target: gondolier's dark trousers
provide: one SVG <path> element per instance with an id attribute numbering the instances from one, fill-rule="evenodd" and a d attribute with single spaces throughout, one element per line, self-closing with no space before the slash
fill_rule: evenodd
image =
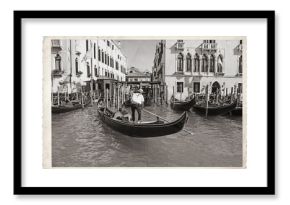
<path id="1" fill-rule="evenodd" d="M 131 104 L 132 117 L 132 121 L 135 121 L 135 110 L 137 110 L 138 116 L 138 121 L 142 120 L 141 119 L 141 111 L 142 105 L 140 104 Z"/>

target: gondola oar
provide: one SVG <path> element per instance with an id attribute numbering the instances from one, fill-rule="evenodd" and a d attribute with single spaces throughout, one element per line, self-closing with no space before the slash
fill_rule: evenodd
<path id="1" fill-rule="evenodd" d="M 169 121 L 161 117 L 160 116 L 153 113 L 145 109 L 142 110 L 148 113 L 161 119 L 167 122 L 169 122 Z M 184 128 L 182 130 L 192 135 L 195 135 L 193 133 L 188 130 Z"/>

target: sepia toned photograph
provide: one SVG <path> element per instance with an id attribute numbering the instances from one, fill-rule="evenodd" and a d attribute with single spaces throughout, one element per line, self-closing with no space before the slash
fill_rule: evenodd
<path id="1" fill-rule="evenodd" d="M 43 86 L 49 94 L 43 96 L 44 108 L 44 155 L 43 160 L 44 168 L 113 167 L 171 167 L 246 168 L 246 78 L 246 37 L 200 37 L 148 37 L 144 38 L 124 37 L 44 37 L 43 50 L 44 75 Z"/>

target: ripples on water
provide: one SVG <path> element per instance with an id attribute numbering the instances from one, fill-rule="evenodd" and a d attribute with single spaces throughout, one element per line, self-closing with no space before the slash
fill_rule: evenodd
<path id="1" fill-rule="evenodd" d="M 132 138 L 111 129 L 99 120 L 96 107 L 90 107 L 83 110 L 78 110 L 67 113 L 52 115 L 52 167 L 118 167 L 122 166 L 127 167 L 242 167 L 242 117 L 228 116 L 212 116 L 207 119 L 191 111 L 185 128 L 193 132 L 194 136 L 182 131 L 176 134 L 153 138 Z M 182 113 L 172 111 L 169 107 L 154 106 L 145 108 L 169 120 L 174 120 Z M 154 120 L 156 118 L 142 111 L 142 120 Z"/>

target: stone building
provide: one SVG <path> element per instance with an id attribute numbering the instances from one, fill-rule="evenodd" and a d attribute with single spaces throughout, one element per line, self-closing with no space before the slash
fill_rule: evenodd
<path id="1" fill-rule="evenodd" d="M 151 82 L 151 72 L 150 74 L 147 70 L 147 72 L 143 72 L 139 71 L 140 70 L 134 67 L 132 67 L 128 69 L 128 73 L 126 77 L 127 84 L 128 83 L 140 83 L 144 82 L 142 83 L 147 83 Z"/>
<path id="2" fill-rule="evenodd" d="M 127 69 L 127 59 L 123 54 L 120 47 L 120 43 L 113 40 L 105 39 L 53 39 L 51 42 L 51 58 L 52 80 L 52 93 L 61 92 L 66 92 L 70 93 L 80 91 L 81 88 L 83 91 L 96 90 L 99 88 L 98 81 L 104 79 L 119 82 L 125 82 L 125 80 Z"/>
<path id="3" fill-rule="evenodd" d="M 177 99 L 183 100 L 190 95 L 194 93 L 205 93 L 206 86 L 208 85 L 210 94 L 220 91 L 222 95 L 228 95 L 232 93 L 242 92 L 243 55 L 243 40 L 162 40 L 156 45 L 156 49 L 153 68 L 152 69 L 153 77 L 153 82 L 158 82 L 163 90 L 167 93 L 166 102 L 174 94 Z"/>

